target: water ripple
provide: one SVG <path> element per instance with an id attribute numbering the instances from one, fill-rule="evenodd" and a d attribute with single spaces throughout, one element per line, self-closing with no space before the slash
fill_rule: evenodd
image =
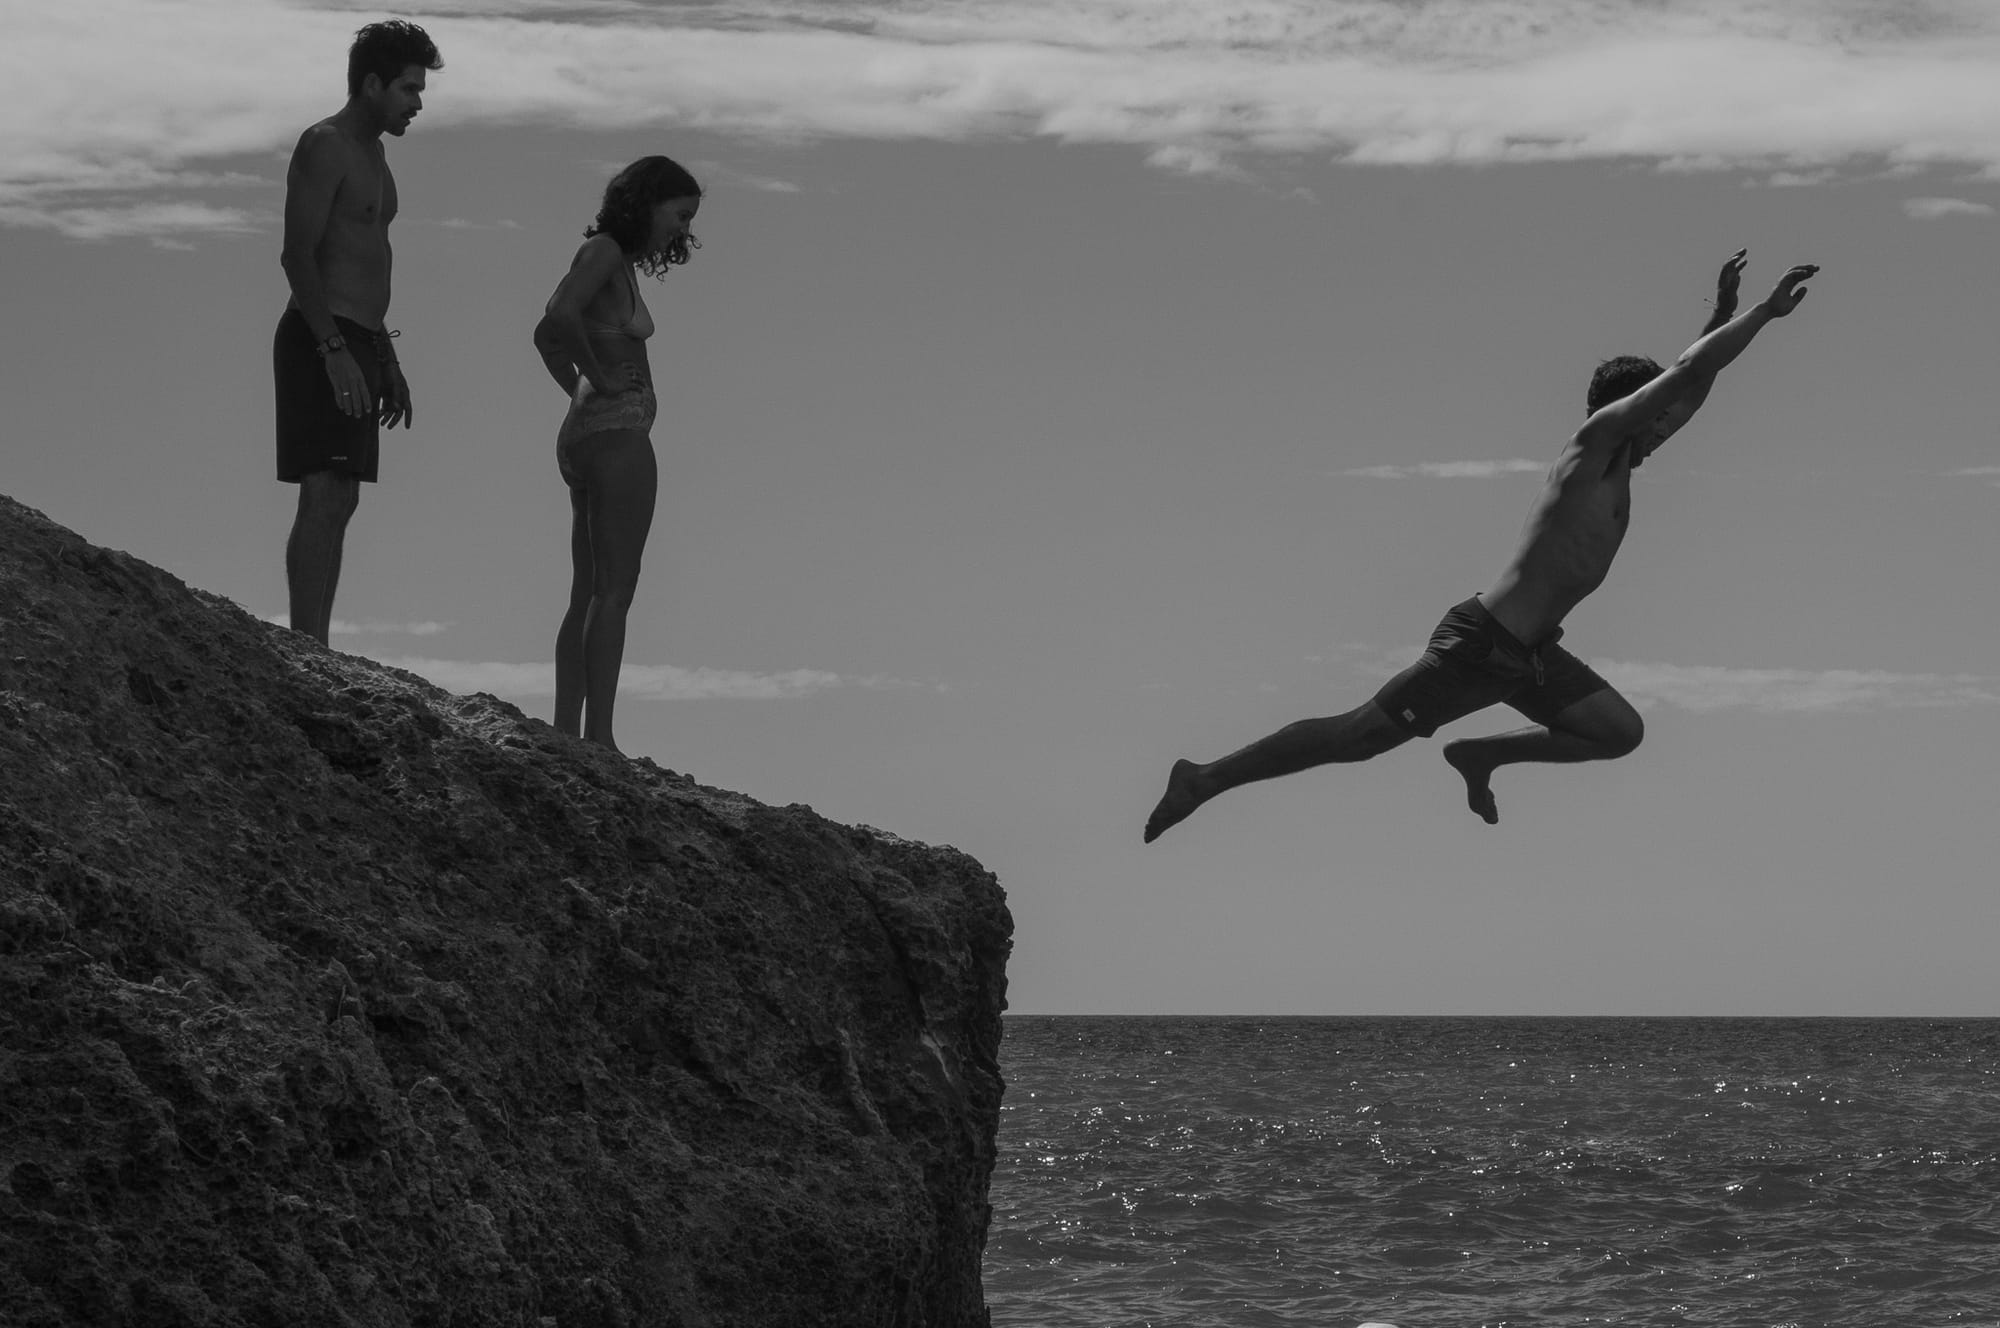
<path id="1" fill-rule="evenodd" d="M 1415 1328 L 1564 1322 L 1661 1327 L 1872 1328 L 1892 1322 L 2000 1328 L 2000 1133 L 1993 1109 L 2000 1021 L 1349 1019 L 1291 1020 L 1010 1018 L 1003 1062 L 1007 1081 L 986 1266 L 988 1298 L 998 1328 L 1127 1328 L 1131 1325 L 1346 1328 L 1372 1318 Z"/>

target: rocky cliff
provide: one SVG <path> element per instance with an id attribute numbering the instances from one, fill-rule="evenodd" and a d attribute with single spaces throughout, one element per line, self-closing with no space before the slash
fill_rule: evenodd
<path id="1" fill-rule="evenodd" d="M 1011 922 L 996 880 L 966 856 L 754 801 L 564 738 L 494 698 L 452 696 L 408 674 L 326 650 L 0 497 L 0 1322 L 15 1328 L 63 1325 L 617 1328 L 622 1325 L 983 1325 L 980 1266 L 1001 1084 L 997 1063 Z"/>

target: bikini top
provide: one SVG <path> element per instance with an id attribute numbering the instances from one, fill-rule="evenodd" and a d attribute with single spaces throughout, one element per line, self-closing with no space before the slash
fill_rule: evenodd
<path id="1" fill-rule="evenodd" d="M 604 323 L 587 317 L 584 320 L 591 330 L 619 333 L 637 340 L 645 340 L 654 334 L 655 326 L 641 295 L 630 265 L 620 265 L 625 272 L 633 310 L 623 324 Z"/>

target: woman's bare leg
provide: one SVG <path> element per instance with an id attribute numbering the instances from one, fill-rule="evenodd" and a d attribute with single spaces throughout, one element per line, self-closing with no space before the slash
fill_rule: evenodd
<path id="1" fill-rule="evenodd" d="M 657 490 L 657 465 L 649 437 L 640 431 L 618 430 L 592 436 L 579 446 L 578 468 L 584 473 L 592 580 L 590 598 L 582 629 L 584 700 L 583 737 L 617 751 L 612 734 L 613 711 L 626 634 L 626 624 L 654 512 Z"/>
<path id="2" fill-rule="evenodd" d="M 572 563 L 572 585 L 567 609 L 558 632 L 555 653 L 556 691 L 554 725 L 559 731 L 573 737 L 580 736 L 585 692 L 584 657 L 584 627 L 591 599 L 594 576 L 590 542 L 587 492 L 579 487 L 568 490 L 572 509 L 571 551 Z"/>

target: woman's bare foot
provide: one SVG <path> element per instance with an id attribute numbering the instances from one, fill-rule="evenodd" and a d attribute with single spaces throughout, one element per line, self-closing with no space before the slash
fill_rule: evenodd
<path id="1" fill-rule="evenodd" d="M 1185 759 L 1176 761 L 1170 772 L 1168 787 L 1147 821 L 1144 833 L 1144 842 L 1151 843 L 1163 832 L 1186 817 L 1213 795 L 1202 787 L 1201 767 Z"/>
<path id="2" fill-rule="evenodd" d="M 1442 755 L 1463 778 L 1466 784 L 1468 806 L 1488 824 L 1497 824 L 1498 817 L 1496 800 L 1489 785 L 1493 767 L 1482 762 L 1477 756 L 1474 740 L 1457 740 L 1444 744 Z"/>

